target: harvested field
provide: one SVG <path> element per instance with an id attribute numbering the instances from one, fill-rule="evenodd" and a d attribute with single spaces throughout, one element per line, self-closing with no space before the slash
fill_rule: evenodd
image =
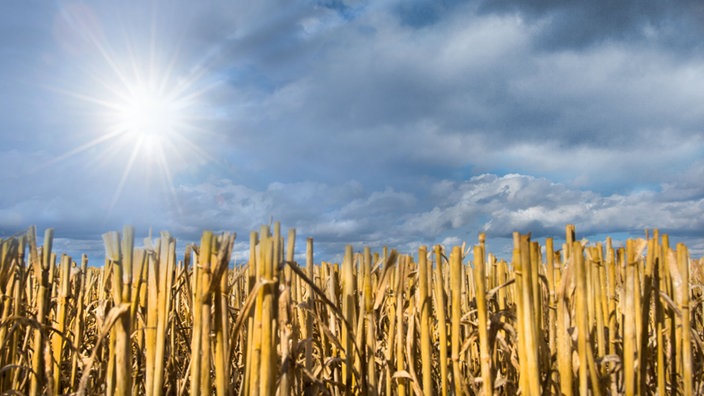
<path id="1" fill-rule="evenodd" d="M 526 235 L 515 233 L 513 257 L 501 261 L 486 250 L 483 234 L 475 246 L 421 247 L 412 256 L 389 249 L 377 252 L 348 245 L 341 263 L 316 262 L 312 238 L 303 247 L 295 246 L 295 229 L 283 236 L 279 224 L 249 234 L 251 260 L 243 266 L 229 267 L 235 234 L 204 232 L 200 244 L 177 248 L 176 240 L 167 233 L 136 248 L 132 228 L 105 234 L 106 258 L 103 266 L 52 252 L 53 230 L 47 230 L 39 247 L 35 229 L 1 241 L 0 282 L 0 389 L 5 394 L 154 394 L 281 395 L 542 394 L 704 394 L 704 261 L 690 257 L 685 245 L 670 246 L 669 237 L 655 231 L 645 238 L 626 241 L 625 246 L 577 241 L 574 226 L 566 226 L 566 244 L 557 247 L 549 237 L 543 247 Z M 305 251 L 305 262 L 295 262 L 295 253 Z"/>

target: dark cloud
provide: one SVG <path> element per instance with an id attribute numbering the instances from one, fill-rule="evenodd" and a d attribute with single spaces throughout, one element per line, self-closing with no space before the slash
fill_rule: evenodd
<path id="1" fill-rule="evenodd" d="M 547 50 L 578 50 L 611 42 L 632 42 L 657 43 L 664 50 L 676 51 L 688 55 L 694 54 L 701 56 L 704 48 L 698 38 L 704 31 L 704 27 L 701 22 L 704 10 L 700 2 L 695 1 L 675 2 L 658 2 L 635 0 L 614 2 L 608 1 L 529 1 L 500 0 L 483 2 L 480 8 L 485 13 L 517 13 L 541 28 L 535 44 L 539 48 Z"/>
<path id="2" fill-rule="evenodd" d="M 509 18 L 449 17 L 435 32 L 419 35 L 381 14 L 372 42 L 351 28 L 336 32 L 347 41 L 346 47 L 327 49 L 306 75 L 280 87 L 260 103 L 267 112 L 253 114 L 252 126 L 259 136 L 272 136 L 261 140 L 261 148 L 277 144 L 316 160 L 314 168 L 323 166 L 347 177 L 361 178 L 378 168 L 389 177 L 402 178 L 407 174 L 426 176 L 455 167 L 480 163 L 485 151 L 500 152 L 525 145 L 545 148 L 541 156 L 569 158 L 597 152 L 614 157 L 637 148 L 645 153 L 654 144 L 689 140 L 703 114 L 692 105 L 700 100 L 701 94 L 697 84 L 691 84 L 697 61 L 682 62 L 667 55 L 627 45 L 594 47 L 579 53 L 530 53 L 531 28 L 518 20 Z M 634 167 L 650 167 L 647 156 L 633 155 Z M 347 153 L 364 153 L 364 162 Z M 300 173 L 317 172 L 303 164 Z M 521 165 L 517 163 L 506 168 L 520 172 Z M 511 156 L 503 156 L 504 163 L 511 161 Z M 553 169 L 569 169 L 560 164 Z"/>
<path id="3" fill-rule="evenodd" d="M 442 0 L 438 1 L 426 0 L 414 0 L 410 1 L 402 1 L 395 4 L 394 11 L 399 17 L 401 24 L 415 28 L 421 28 L 428 27 L 440 22 L 450 13 L 457 12 L 457 8 L 462 5 L 467 5 L 469 2 L 462 0 Z"/>

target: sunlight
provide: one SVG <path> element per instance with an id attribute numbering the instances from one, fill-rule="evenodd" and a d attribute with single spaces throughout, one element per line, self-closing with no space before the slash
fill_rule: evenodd
<path id="1" fill-rule="evenodd" d="M 180 117 L 181 111 L 186 110 L 183 103 L 179 104 L 177 98 L 168 97 L 162 93 L 144 86 L 130 87 L 127 96 L 121 99 L 125 102 L 117 104 L 114 119 L 115 128 L 122 131 L 131 139 L 143 140 L 146 148 L 151 150 L 163 140 L 168 139 L 170 134 L 175 133 L 181 121 Z"/>
<path id="2" fill-rule="evenodd" d="M 158 43 L 155 25 L 147 32 L 137 30 L 133 32 L 126 30 L 111 38 L 125 37 L 124 45 L 110 40 L 105 34 L 96 34 L 93 26 L 85 26 L 81 22 L 87 19 L 78 17 L 86 13 L 85 9 L 77 10 L 83 13 L 77 16 L 72 14 L 77 9 L 68 7 L 62 15 L 67 29 L 77 31 L 96 56 L 86 64 L 83 82 L 59 91 L 83 103 L 85 114 L 91 114 L 91 127 L 82 132 L 84 139 L 75 146 L 49 160 L 44 166 L 87 152 L 96 153 L 92 159 L 106 167 L 120 166 L 110 209 L 114 208 L 124 191 L 136 191 L 131 186 L 161 187 L 178 209 L 173 180 L 174 175 L 190 166 L 213 160 L 202 145 L 208 127 L 202 124 L 207 117 L 202 98 L 218 83 L 206 80 L 203 59 L 195 59 L 195 65 L 178 56 L 182 53 L 177 42 Z"/>
<path id="3" fill-rule="evenodd" d="M 107 135 L 116 134 L 116 138 L 120 140 L 119 144 L 132 148 L 125 165 L 110 207 L 114 207 L 121 195 L 129 177 L 135 171 L 142 175 L 151 175 L 150 168 L 156 168 L 162 180 L 162 185 L 168 186 L 168 190 L 175 203 L 175 195 L 172 185 L 172 163 L 188 155 L 179 149 L 195 146 L 188 136 L 196 129 L 189 124 L 189 117 L 196 111 L 193 96 L 180 91 L 174 82 L 166 80 L 160 81 L 135 75 L 129 80 L 125 79 L 120 86 L 111 87 L 111 91 L 115 93 L 114 98 L 107 102 L 107 111 L 104 120 Z"/>

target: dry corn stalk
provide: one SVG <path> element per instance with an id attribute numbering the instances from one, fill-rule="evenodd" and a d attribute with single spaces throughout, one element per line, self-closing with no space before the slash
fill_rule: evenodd
<path id="1" fill-rule="evenodd" d="M 286 249 L 277 224 L 271 234 L 267 226 L 250 236 L 250 260 L 246 266 L 229 267 L 234 235 L 205 233 L 199 246 L 187 246 L 181 263 L 174 238 L 167 234 L 134 250 L 131 229 L 106 234 L 106 267 L 91 268 L 84 257 L 79 268 L 65 255 L 56 266 L 50 231 L 38 247 L 34 229 L 22 235 L 0 240 L 0 391 L 7 393 L 108 393 L 325 394 L 487 394 L 582 393 L 701 394 L 704 389 L 702 300 L 704 292 L 702 260 L 692 259 L 683 244 L 671 250 L 668 237 L 655 231 L 644 240 L 630 240 L 617 250 L 609 238 L 604 245 L 577 241 L 573 227 L 567 227 L 564 247 L 557 251 L 547 239 L 545 249 L 526 235 L 517 234 L 512 266 L 488 253 L 482 236 L 473 251 L 473 261 L 465 264 L 466 249 L 454 246 L 448 260 L 441 246 L 418 250 L 418 260 L 386 249 L 382 252 L 345 250 L 342 263 L 315 264 L 312 239 L 306 245 L 306 270 L 295 265 L 295 234 L 290 231 Z"/>

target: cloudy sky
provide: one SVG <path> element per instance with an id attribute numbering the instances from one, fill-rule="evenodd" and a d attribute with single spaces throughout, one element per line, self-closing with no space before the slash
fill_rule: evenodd
<path id="1" fill-rule="evenodd" d="M 411 254 L 421 244 L 475 242 L 478 232 L 486 231 L 490 250 L 506 256 L 512 231 L 531 232 L 534 239 L 563 236 L 565 223 L 575 223 L 578 235 L 599 242 L 608 233 L 619 241 L 657 227 L 701 256 L 704 251 L 704 6 L 698 1 L 419 1 L 397 0 L 354 1 L 44 1 L 4 0 L 0 5 L 0 183 L 0 236 L 10 236 L 33 225 L 56 228 L 56 247 L 60 251 L 102 253 L 100 234 L 132 223 L 140 236 L 168 229 L 182 241 L 197 240 L 202 229 L 238 231 L 238 250 L 245 250 L 249 232 L 274 219 L 297 229 L 299 238 L 314 237 L 319 258 L 336 257 L 347 243 L 377 249 L 386 244 Z"/>

